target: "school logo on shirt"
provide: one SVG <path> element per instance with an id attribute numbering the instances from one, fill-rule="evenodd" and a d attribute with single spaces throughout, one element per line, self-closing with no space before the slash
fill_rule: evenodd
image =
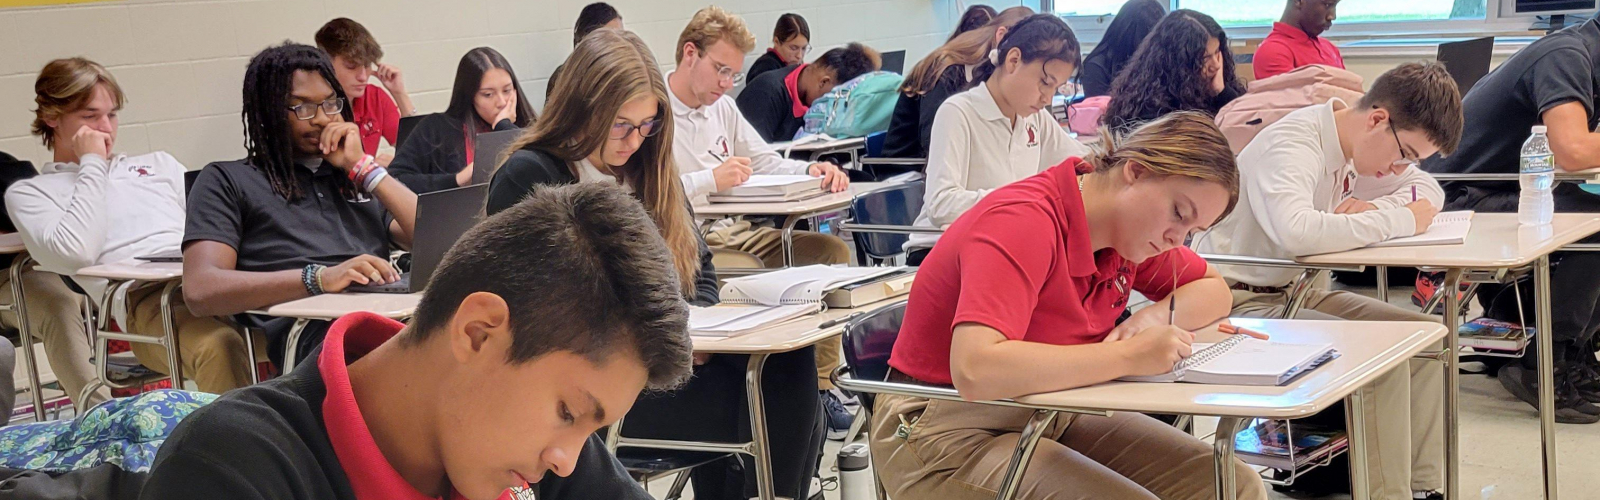
<path id="1" fill-rule="evenodd" d="M 1027 140 L 1026 147 L 1035 147 L 1039 144 L 1037 136 L 1037 131 L 1034 125 L 1029 124 L 1026 128 Z"/>
<path id="2" fill-rule="evenodd" d="M 154 176 L 154 174 L 149 166 L 139 165 L 131 165 L 127 167 L 129 172 L 134 174 L 139 177 L 147 177 Z"/>
<path id="3" fill-rule="evenodd" d="M 726 136 L 719 136 L 708 153 L 714 157 L 719 162 L 725 161 L 732 156 L 730 150 Z"/>

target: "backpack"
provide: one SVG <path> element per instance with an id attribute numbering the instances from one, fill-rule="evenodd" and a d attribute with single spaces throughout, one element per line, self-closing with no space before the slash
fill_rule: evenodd
<path id="1" fill-rule="evenodd" d="M 1216 115 L 1216 123 L 1226 137 L 1233 152 L 1237 155 L 1263 129 L 1293 111 L 1312 105 L 1325 103 L 1334 97 L 1353 103 L 1364 95 L 1361 77 L 1349 71 L 1324 65 L 1308 65 L 1283 74 L 1251 82 L 1246 93 L 1225 106 Z"/>
<path id="2" fill-rule="evenodd" d="M 1102 118 L 1109 106 L 1110 96 L 1095 96 L 1071 105 L 1067 107 L 1067 123 L 1070 131 L 1077 134 L 1081 137 L 1098 137 L 1098 129 L 1101 124 Z"/>
<path id="3" fill-rule="evenodd" d="M 836 138 L 864 137 L 873 133 L 886 131 L 895 106 L 899 98 L 898 89 L 904 80 L 901 75 L 891 72 L 878 71 L 865 74 L 839 85 L 815 101 L 804 116 L 804 124 L 796 138 L 817 134 L 824 134 Z"/>

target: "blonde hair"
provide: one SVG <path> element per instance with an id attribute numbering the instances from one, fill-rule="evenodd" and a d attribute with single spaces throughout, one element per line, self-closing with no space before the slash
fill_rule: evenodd
<path id="1" fill-rule="evenodd" d="M 976 29 L 959 34 L 926 56 L 907 73 L 900 91 L 904 95 L 913 97 L 923 95 L 934 87 L 947 68 L 955 65 L 972 66 L 988 61 L 988 52 L 998 47 L 997 34 L 1001 28 L 1010 29 L 1025 19 L 1035 14 L 1034 10 L 1024 5 L 1003 10 L 986 24 Z M 967 88 L 976 86 L 977 81 L 969 81 Z"/>
<path id="2" fill-rule="evenodd" d="M 700 244 L 691 222 L 688 205 L 671 152 L 675 128 L 664 79 L 652 54 L 636 34 L 606 27 L 591 33 L 577 45 L 554 83 L 542 117 L 508 147 L 500 162 L 512 152 L 526 147 L 543 151 L 566 161 L 573 175 L 577 177 L 577 163 L 605 145 L 617 113 L 628 102 L 640 97 L 653 97 L 657 103 L 657 134 L 647 138 L 625 164 L 615 169 L 605 165 L 594 165 L 601 170 L 617 170 L 651 216 L 671 252 L 685 296 L 693 298 L 695 292 L 694 281 L 700 269 Z"/>
<path id="3" fill-rule="evenodd" d="M 696 12 L 679 36 L 675 52 L 675 62 L 681 62 L 683 57 L 683 49 L 686 44 L 692 43 L 702 52 L 718 41 L 728 42 L 744 54 L 754 50 L 756 46 L 756 38 L 748 29 L 743 19 L 715 6 L 709 6 Z"/>
<path id="4" fill-rule="evenodd" d="M 35 118 L 32 124 L 32 134 L 40 137 L 45 147 L 53 150 L 55 129 L 47 124 L 45 120 L 58 120 L 64 115 L 83 109 L 93 96 L 94 90 L 98 85 L 105 85 L 115 101 L 115 109 L 120 110 L 126 102 L 125 96 L 113 76 L 102 65 L 80 57 L 53 60 L 44 66 L 35 83 Z"/>
<path id="5" fill-rule="evenodd" d="M 1182 111 L 1168 114 L 1144 124 L 1124 134 L 1118 134 L 1108 127 L 1101 127 L 1100 134 L 1102 140 L 1091 148 L 1092 152 L 1084 160 L 1092 166 L 1094 174 L 1103 174 L 1132 162 L 1143 166 L 1159 176 L 1182 176 L 1220 185 L 1230 195 L 1227 207 L 1216 221 L 1221 221 L 1235 208 L 1240 190 L 1240 181 L 1236 161 L 1225 137 L 1208 114 L 1194 111 Z"/>

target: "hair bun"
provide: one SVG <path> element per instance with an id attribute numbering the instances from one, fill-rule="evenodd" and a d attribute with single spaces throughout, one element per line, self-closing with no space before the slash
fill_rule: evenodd
<path id="1" fill-rule="evenodd" d="M 991 49 L 988 53 L 988 59 L 993 65 L 998 66 L 1000 65 L 1000 61 L 999 52 L 997 48 L 995 49 Z"/>

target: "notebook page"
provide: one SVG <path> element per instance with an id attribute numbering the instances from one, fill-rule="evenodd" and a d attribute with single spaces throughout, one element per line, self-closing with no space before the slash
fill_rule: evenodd
<path id="1" fill-rule="evenodd" d="M 824 291 L 842 285 L 894 272 L 903 268 L 893 267 L 871 268 L 834 267 L 825 265 L 813 265 L 785 269 L 757 275 L 726 280 L 722 293 L 725 299 L 747 299 L 761 304 L 776 305 L 787 302 L 808 301 L 820 301 Z"/>
<path id="2" fill-rule="evenodd" d="M 1471 220 L 1474 215 L 1473 211 L 1440 212 L 1435 218 L 1433 223 L 1425 233 L 1408 237 L 1397 238 L 1373 244 L 1369 247 L 1392 247 L 1438 245 L 1459 244 L 1464 242 L 1471 228 Z"/>
<path id="3" fill-rule="evenodd" d="M 1295 344 L 1279 343 L 1251 338 L 1243 341 L 1223 355 L 1201 365 L 1191 368 L 1190 371 L 1218 375 L 1237 375 L 1270 377 L 1275 378 L 1296 368 L 1316 358 L 1332 348 L 1329 344 Z"/>
<path id="4" fill-rule="evenodd" d="M 809 182 L 820 182 L 819 178 L 806 175 L 773 175 L 759 174 L 757 175 L 751 175 L 745 183 L 739 185 L 739 187 L 747 187 L 751 188 L 764 187 L 785 186 L 793 184 Z"/>

